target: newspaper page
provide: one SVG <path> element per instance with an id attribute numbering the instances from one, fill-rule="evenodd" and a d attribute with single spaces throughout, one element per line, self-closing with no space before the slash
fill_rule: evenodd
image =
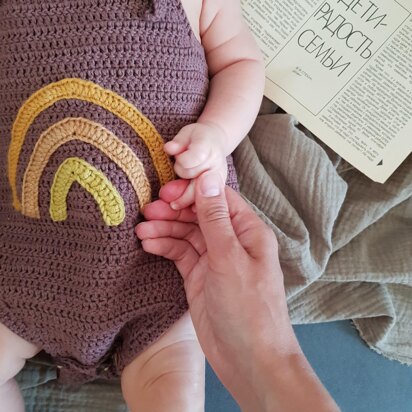
<path id="1" fill-rule="evenodd" d="M 384 183 L 402 162 L 412 152 L 412 0 L 241 0 L 244 16 L 256 37 L 266 62 L 266 82 L 265 95 L 291 114 L 342 157 L 374 181 Z"/>

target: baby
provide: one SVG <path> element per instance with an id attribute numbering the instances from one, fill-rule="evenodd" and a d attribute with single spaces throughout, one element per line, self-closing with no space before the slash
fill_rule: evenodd
<path id="1" fill-rule="evenodd" d="M 204 407 L 204 358 L 189 317 L 181 278 L 172 263 L 144 252 L 134 235 L 134 226 L 143 219 L 140 211 L 164 183 L 176 177 L 192 180 L 207 170 L 217 170 L 230 185 L 236 186 L 235 173 L 229 155 L 247 133 L 257 114 L 263 91 L 264 71 L 260 53 L 242 18 L 239 0 L 0 0 L 0 217 L 0 412 L 24 411 L 22 398 L 14 378 L 29 358 L 44 350 L 54 357 L 61 382 L 79 383 L 94 379 L 120 376 L 124 397 L 131 411 L 201 411 Z M 171 207 L 181 209 L 194 202 L 193 183 Z"/>

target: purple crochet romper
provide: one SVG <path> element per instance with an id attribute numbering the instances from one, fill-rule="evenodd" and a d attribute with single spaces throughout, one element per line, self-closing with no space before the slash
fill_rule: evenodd
<path id="1" fill-rule="evenodd" d="M 164 142 L 172 139 L 184 125 L 195 122 L 205 105 L 208 88 L 208 72 L 203 49 L 195 37 L 179 0 L 0 0 L 0 322 L 25 339 L 39 346 L 54 357 L 64 382 L 81 382 L 100 377 L 113 378 L 144 349 L 163 334 L 187 309 L 182 281 L 172 262 L 144 253 L 134 233 L 135 225 L 142 220 L 141 207 L 156 198 L 161 185 L 174 178 L 172 163 L 162 150 Z M 229 184 L 236 186 L 235 172 L 229 158 Z"/>

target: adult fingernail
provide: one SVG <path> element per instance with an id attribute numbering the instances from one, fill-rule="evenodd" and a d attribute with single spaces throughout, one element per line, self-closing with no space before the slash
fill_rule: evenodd
<path id="1" fill-rule="evenodd" d="M 205 197 L 213 197 L 219 195 L 221 191 L 221 181 L 220 176 L 217 172 L 211 171 L 202 175 L 200 179 L 200 190 L 201 194 Z"/>

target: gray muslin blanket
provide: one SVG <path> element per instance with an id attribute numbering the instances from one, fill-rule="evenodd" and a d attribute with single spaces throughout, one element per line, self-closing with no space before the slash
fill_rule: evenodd
<path id="1" fill-rule="evenodd" d="M 234 158 L 242 194 L 265 221 L 271 226 L 279 241 L 279 252 L 284 274 L 291 319 L 296 324 L 352 319 L 360 334 L 371 348 L 387 357 L 412 365 L 412 155 L 408 158 L 385 184 L 375 183 L 356 170 L 299 125 L 290 114 L 261 114 L 249 135 L 236 150 Z"/>

